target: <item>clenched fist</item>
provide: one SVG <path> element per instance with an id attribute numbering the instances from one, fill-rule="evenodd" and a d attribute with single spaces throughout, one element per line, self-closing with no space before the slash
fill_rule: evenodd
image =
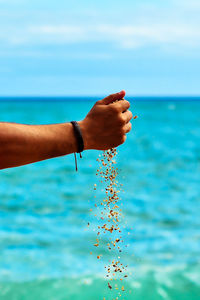
<path id="1" fill-rule="evenodd" d="M 110 95 L 102 100 L 97 101 L 87 115 L 84 120 L 78 122 L 81 129 L 84 141 L 85 150 L 90 149 L 102 150 L 106 150 L 117 146 L 125 142 L 126 138 L 126 134 L 131 130 L 131 125 L 130 121 L 132 118 L 132 114 L 130 110 L 128 110 L 130 106 L 129 102 L 123 99 L 125 95 L 125 90 L 115 94 Z"/>

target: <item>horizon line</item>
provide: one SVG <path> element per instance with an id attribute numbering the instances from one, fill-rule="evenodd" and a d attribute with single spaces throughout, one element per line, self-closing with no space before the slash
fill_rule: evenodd
<path id="1" fill-rule="evenodd" d="M 74 100 L 78 101 L 84 100 L 87 98 L 88 101 L 90 101 L 98 99 L 102 99 L 106 96 L 92 95 L 82 95 L 84 96 L 72 95 L 59 96 L 53 95 L 54 96 L 42 95 L 43 96 L 37 95 L 33 96 L 29 95 L 25 96 L 26 95 L 22 96 L 0 96 L 0 101 L 20 101 L 29 101 L 33 100 L 38 101 L 47 101 L 47 100 L 51 101 L 55 100 L 60 101 L 65 101 Z M 138 100 L 142 101 L 149 100 L 162 100 L 166 99 L 171 100 L 191 100 L 200 101 L 200 95 L 147 95 L 149 96 L 141 95 L 129 95 L 131 96 L 126 96 L 124 97 L 130 100 L 132 100 L 130 98 L 137 101 Z"/>
<path id="2" fill-rule="evenodd" d="M 97 98 L 107 97 L 107 94 L 103 95 L 13 95 L 0 95 L 0 99 L 6 99 L 29 98 L 84 98 L 88 97 Z M 145 98 L 186 98 L 200 98 L 200 94 L 198 95 L 185 94 L 181 95 L 182 94 L 168 95 L 155 95 L 151 94 L 147 95 L 140 95 L 136 94 L 138 95 L 126 95 L 126 97 Z"/>

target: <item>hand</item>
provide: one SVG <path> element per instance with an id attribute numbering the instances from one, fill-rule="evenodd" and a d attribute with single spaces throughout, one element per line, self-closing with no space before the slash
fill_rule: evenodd
<path id="1" fill-rule="evenodd" d="M 131 129 L 131 125 L 130 121 L 132 117 L 132 113 L 128 110 L 130 106 L 129 102 L 125 100 L 122 100 L 125 95 L 125 91 L 121 91 L 120 93 L 113 94 L 101 100 L 97 101 L 87 115 L 84 120 L 78 122 L 82 132 L 84 142 L 85 150 L 87 149 L 106 150 L 117 146 L 124 143 L 126 139 L 126 135 Z"/>

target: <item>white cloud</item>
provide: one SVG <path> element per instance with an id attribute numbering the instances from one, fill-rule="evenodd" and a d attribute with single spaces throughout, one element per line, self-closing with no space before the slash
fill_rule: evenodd
<path id="1" fill-rule="evenodd" d="M 79 26 L 72 26 L 68 25 L 68 26 L 63 25 L 59 26 L 47 25 L 43 25 L 45 26 L 33 27 L 29 29 L 34 33 L 34 32 L 46 35 L 66 35 L 64 36 L 80 35 L 84 33 L 84 32 L 83 28 Z"/>
<path id="2" fill-rule="evenodd" d="M 200 48 L 200 22 L 199 17 L 200 7 L 199 0 L 192 0 L 189 2 L 185 0 L 171 0 L 171 4 L 167 7 L 163 6 L 159 6 L 151 3 L 142 6 L 137 10 L 128 12 L 125 18 L 119 21 L 116 21 L 110 11 L 107 17 L 102 17 L 101 13 L 95 15 L 95 20 L 90 20 L 74 18 L 68 19 L 68 22 L 59 21 L 59 17 L 55 15 L 55 19 L 49 17 L 49 22 L 41 16 L 35 23 L 27 18 L 23 27 L 23 21 L 20 25 L 11 23 L 0 27 L 0 42 L 2 47 L 5 45 L 13 47 L 16 46 L 25 46 L 56 45 L 74 43 L 83 43 L 87 42 L 92 43 L 100 42 L 122 49 L 132 49 L 155 46 L 163 49 L 171 47 L 180 50 L 182 47 L 196 50 Z"/>
<path id="3" fill-rule="evenodd" d="M 106 37 L 121 44 L 121 46 L 129 48 L 133 48 L 151 45 L 159 45 L 163 46 L 172 44 L 176 44 L 178 46 L 191 46 L 193 47 L 200 46 L 200 32 L 197 28 L 191 27 L 187 27 L 183 24 L 179 26 L 174 26 L 166 24 L 155 24 L 157 25 L 141 26 L 116 26 L 104 25 L 99 27 L 98 31 Z"/>
<path id="4" fill-rule="evenodd" d="M 109 44 L 113 44 L 117 47 L 130 49 L 151 46 L 153 45 L 163 47 L 172 45 L 190 48 L 200 47 L 200 32 L 197 27 L 187 26 L 184 24 L 180 24 L 175 26 L 167 24 L 135 25 L 122 25 L 100 24 L 92 27 L 88 26 L 53 25 L 48 25 L 32 26 L 20 31 L 11 33 L 6 37 L 4 36 L 8 43 L 21 45 L 28 44 L 65 44 L 69 43 L 94 42 L 104 42 Z"/>
<path id="5" fill-rule="evenodd" d="M 190 9 L 188 10 L 200 9 L 200 1 L 198 0 L 178 0 L 174 1 L 174 4 L 179 5 L 183 8 Z"/>

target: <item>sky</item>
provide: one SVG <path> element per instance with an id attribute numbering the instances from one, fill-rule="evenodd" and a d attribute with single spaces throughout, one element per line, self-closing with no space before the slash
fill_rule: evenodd
<path id="1" fill-rule="evenodd" d="M 200 0 L 122 0 L 105 0 L 97 1 L 93 0 L 75 1 L 59 0 L 55 1 L 47 0 L 0 0 L 0 96 L 94 96 L 105 95 L 125 89 L 127 95 L 144 96 L 171 96 L 185 95 L 200 96 Z"/>

